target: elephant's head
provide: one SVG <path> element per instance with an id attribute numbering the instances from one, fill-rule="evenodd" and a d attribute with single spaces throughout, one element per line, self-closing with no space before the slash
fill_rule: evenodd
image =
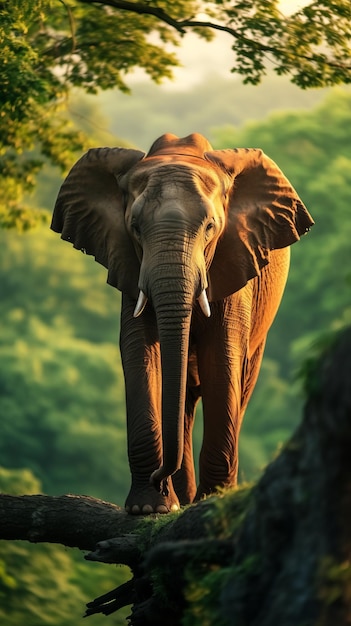
<path id="1" fill-rule="evenodd" d="M 134 149 L 104 148 L 91 150 L 78 161 L 62 186 L 55 206 L 52 227 L 77 248 L 91 255 L 108 269 L 108 282 L 135 299 L 135 316 L 141 315 L 148 299 L 155 312 L 159 333 L 162 359 L 163 449 L 163 466 L 153 474 L 153 483 L 158 484 L 178 469 L 182 460 L 183 422 L 189 330 L 193 308 L 200 305 L 206 315 L 211 315 L 209 302 L 222 299 L 240 289 L 269 262 L 270 250 L 290 245 L 309 229 L 313 221 L 291 185 L 273 161 L 257 149 L 213 150 L 207 140 L 197 133 L 182 139 L 168 133 L 157 139 L 147 155 Z"/>

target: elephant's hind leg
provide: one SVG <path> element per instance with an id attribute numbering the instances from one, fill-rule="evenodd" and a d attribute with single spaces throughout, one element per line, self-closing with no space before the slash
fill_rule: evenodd
<path id="1" fill-rule="evenodd" d="M 193 452 L 193 445 L 192 436 L 195 414 L 196 406 L 200 397 L 200 385 L 188 388 L 186 401 L 184 431 L 184 451 L 182 465 L 180 469 L 173 477 L 173 484 L 180 503 L 183 506 L 190 503 L 194 500 L 196 492 L 196 483 L 194 463 Z"/>
<path id="2" fill-rule="evenodd" d="M 265 338 L 252 355 L 250 359 L 247 361 L 243 370 L 242 383 L 241 413 L 241 421 L 243 420 L 244 414 L 256 384 L 260 370 L 266 342 Z"/>
<path id="3" fill-rule="evenodd" d="M 198 360 L 204 416 L 204 431 L 199 463 L 199 484 L 196 496 L 197 500 L 208 494 L 215 492 L 220 488 L 235 486 L 237 482 L 238 466 L 238 441 L 242 416 L 241 412 L 243 373 L 247 357 L 247 347 L 250 328 L 250 319 L 246 294 L 243 290 L 220 302 L 211 303 L 212 315 L 206 322 L 206 331 L 198 338 Z"/>

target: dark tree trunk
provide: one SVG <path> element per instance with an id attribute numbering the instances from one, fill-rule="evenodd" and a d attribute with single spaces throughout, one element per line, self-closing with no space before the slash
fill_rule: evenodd
<path id="1" fill-rule="evenodd" d="M 88 605 L 88 614 L 101 611 L 107 614 L 126 604 L 133 604 L 131 622 L 135 625 L 161 624 L 180 625 L 185 614 L 194 626 L 203 623 L 201 612 L 209 624 L 230 624 L 252 626 L 345 626 L 351 624 L 351 361 L 351 328 L 338 335 L 323 357 L 309 368 L 307 401 L 302 423 L 278 458 L 268 467 L 259 483 L 249 492 L 240 490 L 193 505 L 180 514 L 167 516 L 161 526 L 157 517 L 147 521 L 129 516 L 115 506 L 88 498 L 67 496 L 56 498 L 45 496 L 0 496 L 0 538 L 58 542 L 88 550 L 100 541 L 88 558 L 105 562 L 127 563 L 134 574 L 132 581 Z"/>

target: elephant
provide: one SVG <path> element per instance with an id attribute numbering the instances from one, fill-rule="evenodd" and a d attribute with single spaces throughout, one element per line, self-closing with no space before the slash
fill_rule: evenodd
<path id="1" fill-rule="evenodd" d="M 124 504 L 129 514 L 167 513 L 237 483 L 239 433 L 244 413 L 258 377 L 267 335 L 281 301 L 289 269 L 290 247 L 315 224 L 295 190 L 273 160 L 257 148 L 214 149 L 202 134 L 194 133 L 184 138 L 168 133 L 158 138 L 147 153 L 133 148 L 92 148 L 76 162 L 61 186 L 54 209 L 51 228 L 77 249 L 91 255 L 107 269 L 107 282 L 122 292 L 120 347 L 125 386 L 128 454 L 132 486 Z M 192 441 L 195 408 L 201 397 L 203 408 L 203 439 L 199 459 L 198 486 L 195 475 Z"/>

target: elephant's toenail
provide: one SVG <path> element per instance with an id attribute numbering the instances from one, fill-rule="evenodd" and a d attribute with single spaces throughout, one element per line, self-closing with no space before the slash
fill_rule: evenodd
<path id="1" fill-rule="evenodd" d="M 142 507 L 142 513 L 145 514 L 151 514 L 153 513 L 153 509 L 151 505 L 147 504 Z"/>
<path id="2" fill-rule="evenodd" d="M 133 505 L 131 511 L 132 514 L 139 514 L 140 512 L 140 507 L 137 505 Z"/>
<path id="3" fill-rule="evenodd" d="M 169 510 L 167 506 L 163 505 L 158 505 L 156 508 L 156 512 L 160 514 L 165 514 L 169 512 Z"/>

